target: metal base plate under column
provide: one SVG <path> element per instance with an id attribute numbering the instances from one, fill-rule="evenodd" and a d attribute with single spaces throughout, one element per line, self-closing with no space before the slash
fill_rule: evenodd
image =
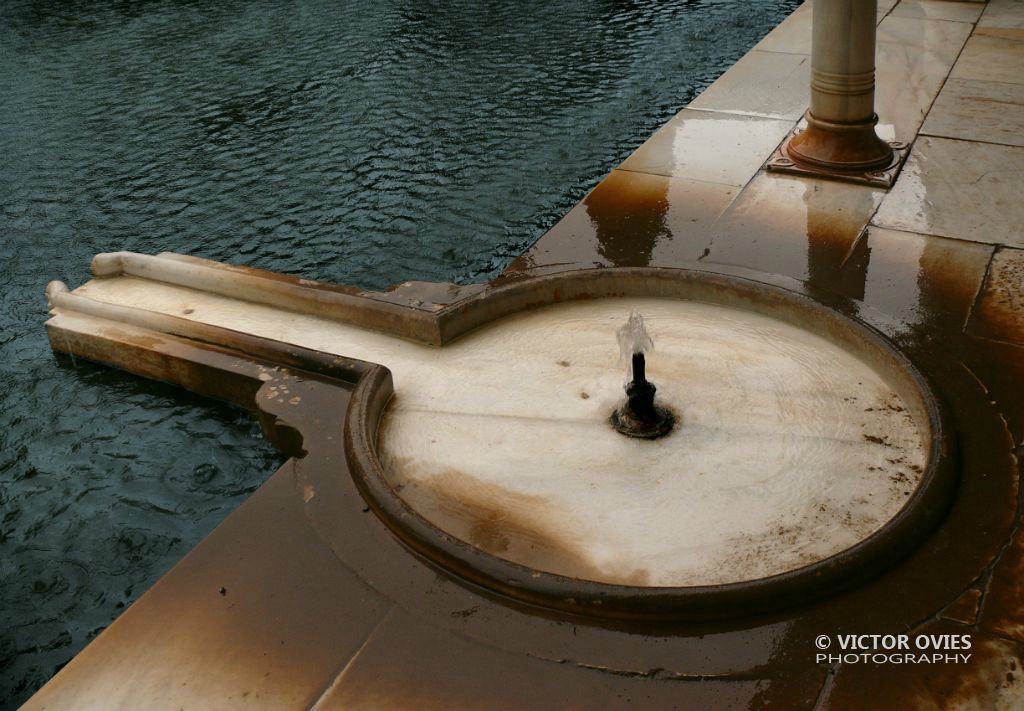
<path id="1" fill-rule="evenodd" d="M 841 170 L 816 166 L 803 162 L 799 163 L 792 158 L 787 149 L 789 142 L 788 137 L 766 162 L 764 167 L 767 171 L 781 173 L 838 180 L 888 189 L 892 187 L 904 162 L 909 154 L 910 147 L 908 143 L 897 141 L 888 141 L 893 151 L 892 159 L 886 167 L 867 170 Z M 798 128 L 792 135 L 796 135 L 802 132 L 803 128 Z"/>

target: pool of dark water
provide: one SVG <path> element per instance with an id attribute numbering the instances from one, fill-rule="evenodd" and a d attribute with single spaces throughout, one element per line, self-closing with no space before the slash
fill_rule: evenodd
<path id="1" fill-rule="evenodd" d="M 15 707 L 50 677 L 267 477 L 282 462 L 247 414 L 114 371 L 51 355 L 44 333 L 46 281 L 83 283 L 93 253 L 116 250 L 174 251 L 377 289 L 405 279 L 469 282 L 493 276 L 569 209 L 602 176 L 798 5 L 797 0 L 549 1 L 368 2 L 195 0 L 6 2 L 0 8 L 0 222 L 0 394 L 0 707 Z"/>

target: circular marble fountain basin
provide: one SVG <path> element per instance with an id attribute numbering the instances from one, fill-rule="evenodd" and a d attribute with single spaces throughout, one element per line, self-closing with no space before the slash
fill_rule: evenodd
<path id="1" fill-rule="evenodd" d="M 560 289 L 547 290 L 551 303 L 518 311 L 506 305 L 494 320 L 468 310 L 464 320 L 481 324 L 427 356 L 415 349 L 400 349 L 387 365 L 397 374 L 394 395 L 381 412 L 375 447 L 353 467 L 373 505 L 406 542 L 451 570 L 513 596 L 591 611 L 628 614 L 630 605 L 670 616 L 729 605 L 760 606 L 760 594 L 806 598 L 870 573 L 909 550 L 938 519 L 953 490 L 939 405 L 918 372 L 882 338 L 858 323 L 796 295 L 738 281 L 689 276 L 694 287 L 657 288 L 657 296 L 606 288 L 607 297 L 565 301 Z M 637 440 L 613 431 L 608 417 L 622 401 L 628 366 L 620 358 L 615 333 L 634 309 L 642 313 L 656 348 L 647 357 L 648 376 L 658 387 L 658 401 L 678 414 L 676 430 L 660 440 Z"/>
<path id="2" fill-rule="evenodd" d="M 378 450 L 387 480 L 403 500 L 437 527 L 478 548 L 538 570 L 607 583 L 653 586 L 689 586 L 740 582 L 785 572 L 836 555 L 878 530 L 902 509 L 922 478 L 929 442 L 900 397 L 876 370 L 825 338 L 763 315 L 719 305 L 667 299 L 611 298 L 549 306 L 503 319 L 444 347 L 432 365 L 396 392 L 380 427 Z M 623 399 L 626 365 L 620 361 L 615 333 L 633 309 L 641 311 L 657 347 L 648 357 L 648 378 L 657 385 L 659 401 L 676 412 L 681 421 L 672 435 L 650 442 L 624 436 L 610 428 L 608 417 Z"/>

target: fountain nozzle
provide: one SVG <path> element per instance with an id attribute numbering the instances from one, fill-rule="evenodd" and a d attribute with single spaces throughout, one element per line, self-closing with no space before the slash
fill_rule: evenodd
<path id="1" fill-rule="evenodd" d="M 655 404 L 654 399 L 657 387 L 646 379 L 645 368 L 645 356 L 643 352 L 633 352 L 632 357 L 632 379 L 625 387 L 627 401 L 611 415 L 611 424 L 619 432 L 628 436 L 646 439 L 653 439 L 661 437 L 669 433 L 675 424 L 675 416 L 668 410 Z"/>

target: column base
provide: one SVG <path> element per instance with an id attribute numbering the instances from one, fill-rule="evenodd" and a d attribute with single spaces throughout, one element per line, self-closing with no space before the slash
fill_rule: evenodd
<path id="1" fill-rule="evenodd" d="M 877 114 L 868 121 L 855 124 L 832 123 L 817 119 L 807 112 L 807 129 L 794 131 L 765 164 L 767 171 L 813 176 L 871 185 L 888 189 L 894 182 L 910 148 L 907 143 L 883 141 L 875 132 Z"/>

